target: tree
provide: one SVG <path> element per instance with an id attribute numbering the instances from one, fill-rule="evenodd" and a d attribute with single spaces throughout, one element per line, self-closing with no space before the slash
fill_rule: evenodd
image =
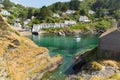
<path id="1" fill-rule="evenodd" d="M 49 17 L 53 14 L 52 13 L 46 6 L 43 6 L 40 11 L 39 15 L 38 16 L 39 19 L 44 20 L 48 17 Z"/>
<path id="2" fill-rule="evenodd" d="M 27 18 L 32 18 L 30 17 L 34 16 L 35 10 L 34 8 L 28 8 L 28 13 Z"/>
<path id="3" fill-rule="evenodd" d="M 80 5 L 80 1 L 78 0 L 71 0 L 69 4 L 71 10 L 79 10 Z"/>
<path id="4" fill-rule="evenodd" d="M 87 15 L 87 11 L 85 9 L 81 9 L 80 11 L 80 15 Z"/>
<path id="5" fill-rule="evenodd" d="M 3 7 L 7 9 L 14 6 L 15 4 L 11 2 L 9 1 L 11 0 L 3 0 L 2 4 L 5 6 Z"/>
<path id="6" fill-rule="evenodd" d="M 120 20 L 120 10 L 116 10 L 114 13 L 116 19 L 119 20 Z"/>

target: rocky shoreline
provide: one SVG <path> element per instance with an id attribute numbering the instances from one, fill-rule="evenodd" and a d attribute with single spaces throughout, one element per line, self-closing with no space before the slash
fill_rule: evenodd
<path id="1" fill-rule="evenodd" d="M 97 28 L 93 30 L 73 30 L 67 29 L 63 30 L 65 29 L 61 30 L 51 30 L 45 32 L 47 33 L 54 34 L 62 36 L 69 35 L 83 34 L 101 34 L 105 32 L 107 30 L 103 29 Z"/>
<path id="2" fill-rule="evenodd" d="M 68 75 L 67 76 L 65 80 L 105 80 L 110 77 L 111 80 L 111 76 L 118 75 L 120 75 L 120 71 L 119 62 L 117 60 L 103 59 L 98 58 L 96 54 L 93 53 L 96 52 L 97 52 L 97 47 L 91 50 L 89 50 L 82 54 L 75 56 L 76 61 L 75 62 L 74 66 L 73 67 L 73 71 L 74 69 L 73 73 L 72 73 Z M 118 79 L 113 79 L 116 80 L 120 80 Z"/>

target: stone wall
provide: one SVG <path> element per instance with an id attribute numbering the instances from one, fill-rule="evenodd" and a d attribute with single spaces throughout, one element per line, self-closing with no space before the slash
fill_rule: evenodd
<path id="1" fill-rule="evenodd" d="M 120 58 L 120 31 L 115 28 L 113 28 L 109 30 L 101 35 L 99 39 L 98 52 L 98 57 L 100 57 L 104 58 L 102 57 L 107 58 L 111 58 L 109 59 L 114 58 L 114 59 L 118 58 L 116 59 Z"/>

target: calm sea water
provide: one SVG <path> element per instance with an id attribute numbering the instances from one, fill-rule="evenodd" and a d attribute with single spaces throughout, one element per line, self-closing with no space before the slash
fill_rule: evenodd
<path id="1" fill-rule="evenodd" d="M 45 77 L 48 78 L 52 78 L 48 80 L 64 80 L 65 76 L 69 73 L 72 72 L 72 67 L 71 69 L 73 62 L 74 64 L 74 56 L 83 52 L 89 49 L 91 49 L 95 47 L 96 45 L 97 47 L 98 41 L 98 36 L 96 35 L 84 35 L 80 36 L 81 40 L 80 41 L 76 41 L 74 38 L 74 36 L 62 36 L 52 35 L 48 34 L 50 35 L 41 35 L 37 36 L 33 35 L 29 36 L 30 39 L 34 41 L 37 45 L 45 47 L 49 49 L 49 53 L 52 57 L 53 56 L 57 54 L 60 54 L 63 58 L 63 62 L 61 66 L 53 73 L 49 76 Z M 46 80 L 45 78 L 44 80 Z"/>

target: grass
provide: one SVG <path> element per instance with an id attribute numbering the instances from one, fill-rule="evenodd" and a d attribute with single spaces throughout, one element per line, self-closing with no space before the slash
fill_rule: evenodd
<path id="1" fill-rule="evenodd" d="M 6 60 L 3 62 L 7 64 L 5 64 L 6 72 L 10 74 L 6 74 L 8 75 L 15 80 L 26 80 L 27 76 L 28 78 L 35 75 L 39 73 L 39 71 L 43 71 L 48 68 L 46 67 L 51 67 L 51 65 L 55 65 L 56 64 L 60 61 L 61 61 L 61 56 L 50 57 L 48 54 L 48 50 L 46 48 L 40 47 L 39 47 L 34 43 L 30 40 L 26 38 L 19 35 L 19 32 L 18 32 L 10 27 L 8 23 L 7 22 L 3 20 L 2 16 L 0 14 L 0 31 L 1 29 L 0 34 L 0 57 Z M 9 45 L 13 45 L 17 43 L 21 44 L 19 45 L 15 45 L 15 48 L 11 49 L 8 49 Z M 17 40 L 17 42 L 12 42 L 15 40 Z M 40 55 L 40 56 L 35 56 L 37 55 L 39 54 L 40 54 Z M 41 54 L 43 54 L 43 55 L 42 57 Z M 32 75 L 30 74 L 33 73 Z"/>
<path id="2" fill-rule="evenodd" d="M 116 61 L 112 60 L 104 60 L 106 61 L 102 61 L 101 65 L 102 64 L 105 66 L 111 66 L 117 68 L 118 68 L 118 63 Z"/>
<path id="3" fill-rule="evenodd" d="M 102 65 L 99 63 L 94 61 L 94 62 L 89 63 L 91 64 L 91 69 L 93 70 L 97 70 L 98 71 L 102 70 Z"/>
<path id="4" fill-rule="evenodd" d="M 79 30 L 77 29 L 82 30 L 90 30 L 91 28 L 91 24 L 89 23 L 81 23 L 70 27 L 71 30 Z"/>
<path id="5" fill-rule="evenodd" d="M 78 80 L 83 80 L 81 76 L 78 76 Z"/>

